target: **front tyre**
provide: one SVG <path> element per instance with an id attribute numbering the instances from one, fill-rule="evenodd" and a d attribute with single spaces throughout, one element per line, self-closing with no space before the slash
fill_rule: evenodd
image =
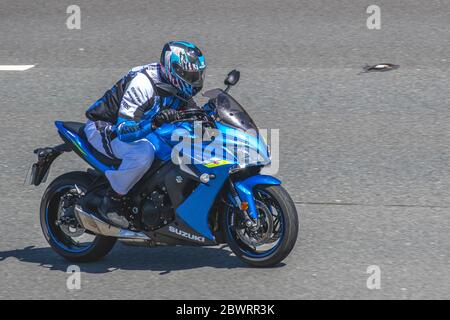
<path id="1" fill-rule="evenodd" d="M 52 248 L 56 252 L 68 260 L 74 262 L 90 262 L 98 260 L 107 254 L 113 247 L 117 239 L 112 237 L 107 237 L 93 234 L 83 229 L 79 224 L 72 212 L 74 203 L 70 203 L 74 190 L 78 189 L 85 192 L 92 181 L 91 177 L 85 172 L 71 172 L 60 176 L 53 181 L 45 191 L 41 201 L 40 212 L 40 222 L 45 238 Z"/>
<path id="2" fill-rule="evenodd" d="M 286 190 L 281 186 L 277 185 L 273 186 L 261 185 L 254 186 L 253 192 L 258 213 L 258 221 L 257 225 L 251 227 L 247 225 L 242 213 L 233 206 L 227 206 L 221 220 L 222 228 L 225 234 L 226 240 L 230 247 L 237 257 L 248 264 L 258 267 L 271 267 L 276 265 L 286 258 L 294 247 L 297 239 L 299 223 L 298 216 L 295 205 Z"/>

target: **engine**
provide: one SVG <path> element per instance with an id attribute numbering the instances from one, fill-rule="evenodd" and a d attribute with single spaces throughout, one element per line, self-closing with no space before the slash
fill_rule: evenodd
<path id="1" fill-rule="evenodd" d="M 155 190 L 143 201 L 142 210 L 142 222 L 148 229 L 153 230 L 158 228 L 170 222 L 174 219 L 175 215 L 173 208 L 172 208 L 168 194 L 162 190 Z"/>

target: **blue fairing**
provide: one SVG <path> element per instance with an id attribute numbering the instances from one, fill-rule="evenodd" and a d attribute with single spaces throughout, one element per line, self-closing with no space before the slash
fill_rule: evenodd
<path id="1" fill-rule="evenodd" d="M 248 202 L 249 208 L 249 215 L 253 218 L 257 218 L 257 214 L 256 205 L 253 196 L 253 190 L 254 186 L 259 185 L 280 185 L 281 181 L 271 176 L 265 175 L 256 175 L 248 178 L 244 180 L 235 182 L 234 184 L 239 196 L 240 200 L 243 201 Z"/>
<path id="2" fill-rule="evenodd" d="M 215 240 L 208 223 L 208 218 L 210 210 L 229 175 L 230 169 L 239 164 L 239 159 L 234 157 L 228 160 L 228 164 L 210 168 L 198 163 L 198 158 L 192 155 L 192 162 L 200 173 L 207 173 L 215 175 L 215 179 L 211 179 L 208 184 L 200 184 L 193 192 L 176 210 L 177 216 L 193 229 L 210 240 Z M 187 123 L 179 123 L 176 125 L 165 125 L 161 127 L 147 137 L 155 146 L 159 158 L 166 159 L 170 159 L 172 148 L 179 142 L 171 140 L 172 135 L 178 130 L 189 132 L 190 137 L 194 138 L 191 125 Z M 255 185 L 278 185 L 282 183 L 274 177 L 263 175 L 257 175 L 235 183 L 240 199 L 249 203 L 249 212 L 252 217 L 256 217 L 257 213 L 252 191 Z M 239 141 L 244 141 L 252 148 L 258 150 L 261 155 L 268 159 L 267 147 L 264 141 L 248 135 L 244 132 L 222 124 L 216 123 L 218 129 L 224 134 L 223 141 L 225 149 L 226 143 L 233 142 L 239 144 Z M 206 147 L 200 144 L 198 147 L 204 151 Z M 209 162 L 209 159 L 203 158 L 203 161 Z"/>
<path id="3" fill-rule="evenodd" d="M 173 125 L 165 124 L 157 129 L 153 132 L 147 135 L 147 139 L 152 143 L 155 148 L 156 152 L 156 157 L 161 160 L 170 160 L 172 148 L 168 141 L 170 141 L 170 137 L 173 130 Z"/>
<path id="4" fill-rule="evenodd" d="M 202 165 L 196 165 L 196 168 L 202 173 L 207 173 L 211 174 L 214 173 L 215 178 L 210 180 L 207 184 L 200 184 L 193 192 L 176 210 L 177 216 L 196 231 L 211 240 L 214 240 L 214 236 L 211 232 L 208 222 L 209 213 L 211 208 L 214 203 L 216 198 L 228 176 L 231 165 L 226 165 L 210 169 Z"/>

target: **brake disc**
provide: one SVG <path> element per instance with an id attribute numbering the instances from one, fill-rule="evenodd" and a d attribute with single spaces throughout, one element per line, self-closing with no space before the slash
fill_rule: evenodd
<path id="1" fill-rule="evenodd" d="M 62 232 L 66 235 L 70 237 L 78 237 L 85 233 L 85 229 L 80 226 L 74 215 L 70 216 L 71 215 L 66 215 L 68 208 L 64 208 L 63 205 L 63 195 L 59 204 L 57 218 L 58 216 L 58 225 Z M 73 206 L 72 209 L 73 211 Z"/>
<path id="2" fill-rule="evenodd" d="M 273 235 L 273 218 L 270 210 L 265 203 L 259 200 L 255 200 L 257 210 L 259 214 L 258 220 L 256 226 L 252 228 L 244 228 L 236 230 L 238 236 L 241 241 L 250 246 L 254 248 L 258 246 L 266 244 L 270 240 Z M 257 239 L 249 235 L 249 232 L 253 232 L 259 235 Z M 262 220 L 264 221 L 265 225 L 263 225 Z"/>

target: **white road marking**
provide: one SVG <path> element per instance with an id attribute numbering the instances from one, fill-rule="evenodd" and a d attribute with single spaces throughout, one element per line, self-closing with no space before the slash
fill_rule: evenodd
<path id="1" fill-rule="evenodd" d="M 32 68 L 36 65 L 0 65 L 0 71 L 24 71 Z"/>

